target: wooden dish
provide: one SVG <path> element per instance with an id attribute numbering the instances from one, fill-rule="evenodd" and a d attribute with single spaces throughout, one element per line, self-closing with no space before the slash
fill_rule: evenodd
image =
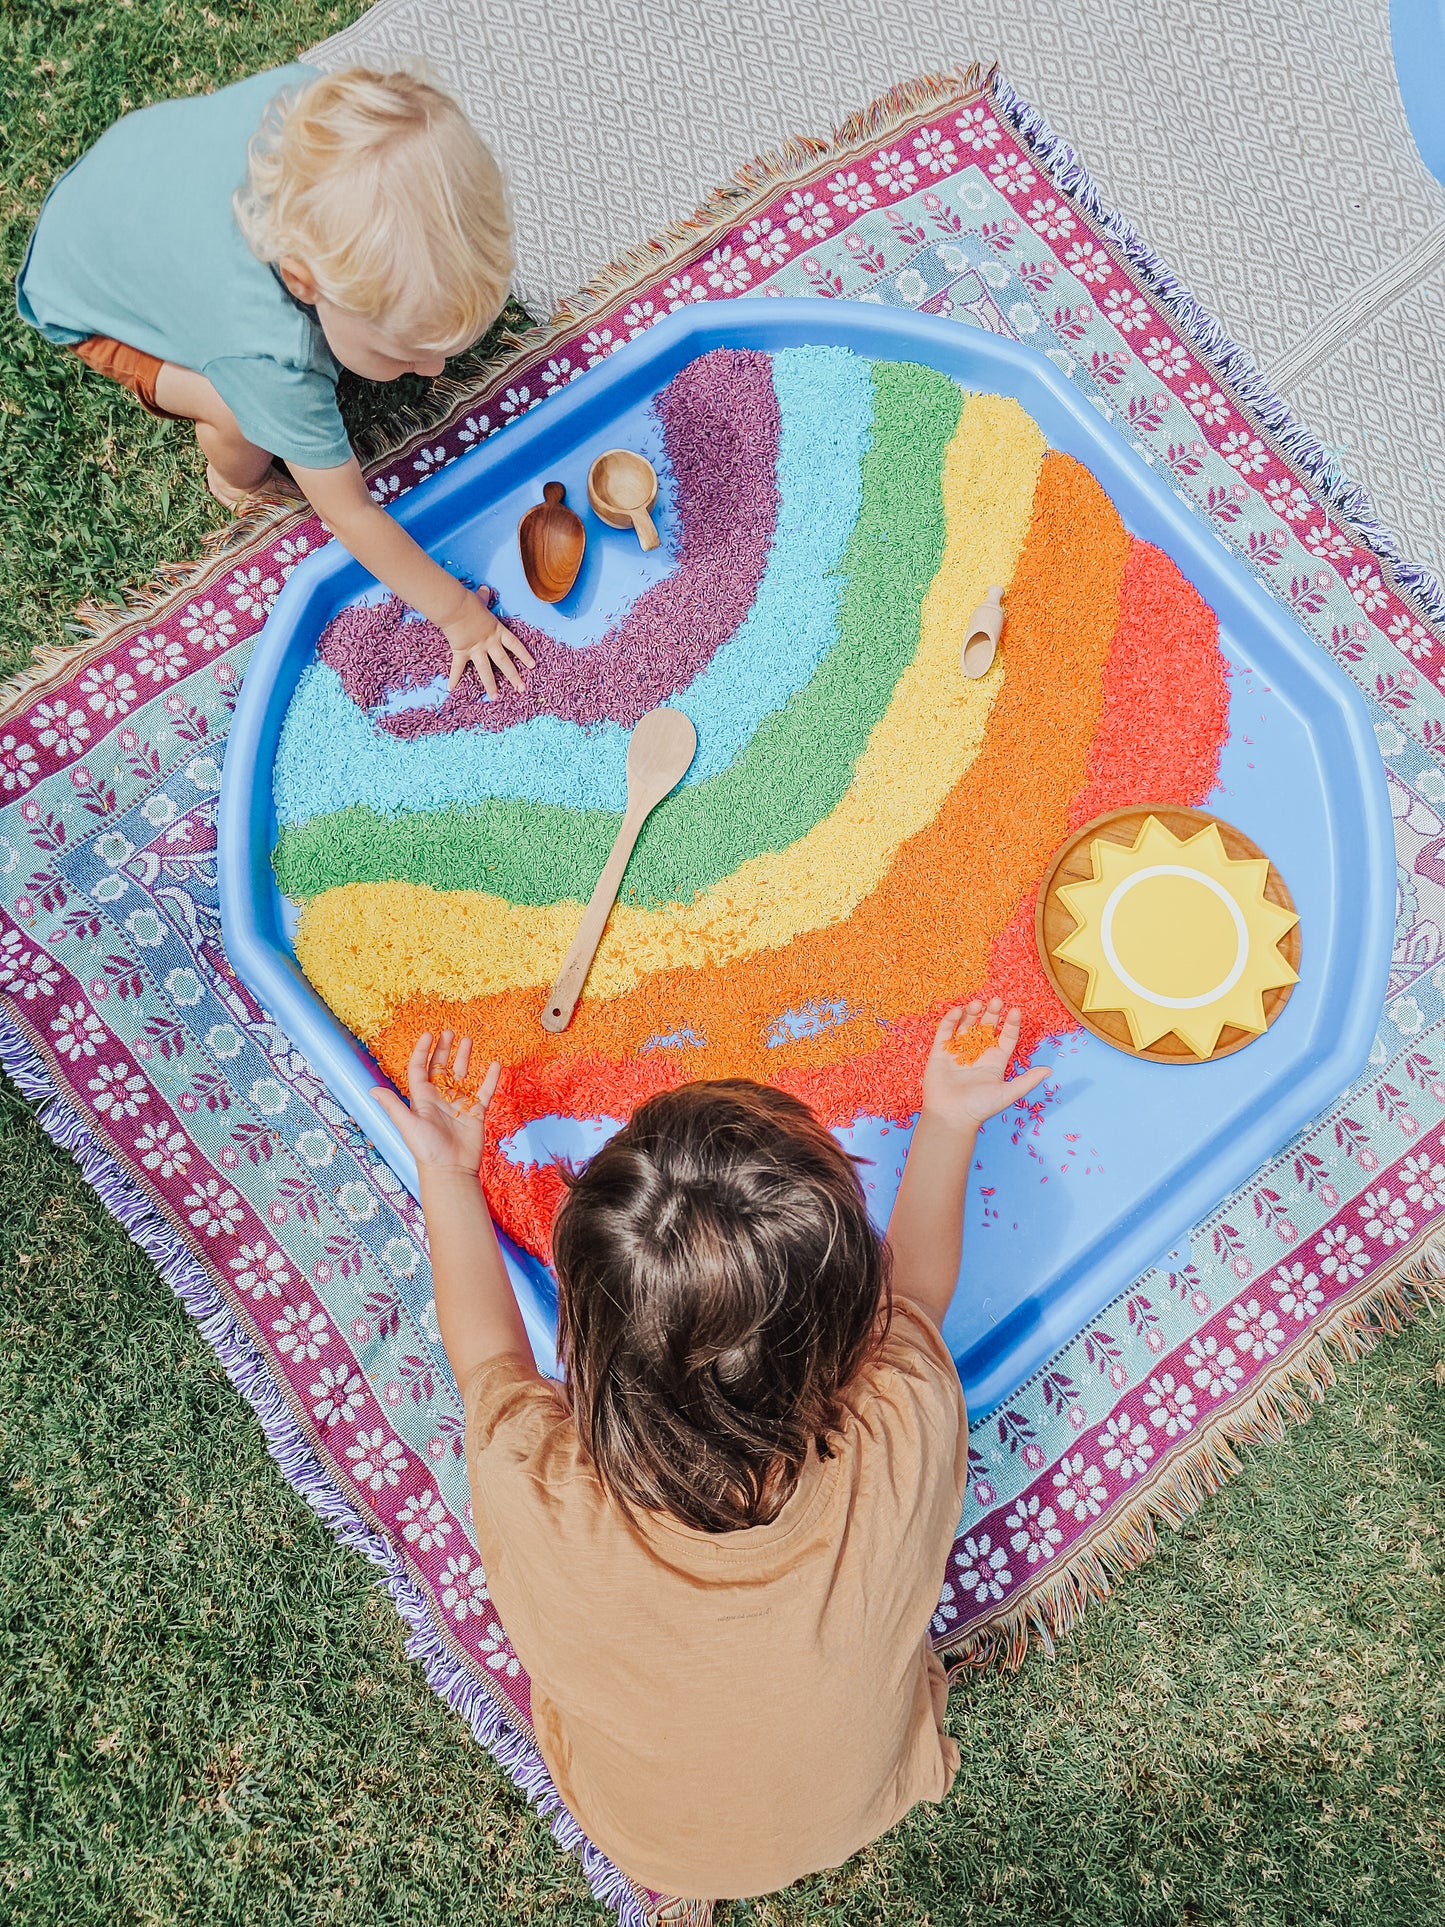
<path id="1" fill-rule="evenodd" d="M 644 457 L 626 449 L 612 449 L 594 459 L 588 474 L 588 499 L 593 510 L 603 522 L 616 529 L 634 528 L 643 551 L 655 549 L 661 540 L 649 512 L 656 501 L 658 486 L 656 471 Z"/>
<path id="2" fill-rule="evenodd" d="M 1216 823 L 1227 855 L 1233 859 L 1269 859 L 1249 837 L 1227 822 L 1204 811 L 1177 805 L 1147 804 L 1103 813 L 1075 832 L 1057 853 L 1042 881 L 1036 901 L 1035 934 L 1040 959 L 1052 985 L 1071 1015 L 1089 1032 L 1125 1054 L 1164 1064 L 1195 1064 L 1229 1055 L 1255 1040 L 1257 1033 L 1226 1024 L 1209 1059 L 1202 1059 L 1171 1030 L 1147 1048 L 1136 1049 L 1123 1011 L 1084 1011 L 1082 1001 L 1088 987 L 1088 974 L 1082 967 L 1052 954 L 1079 925 L 1057 895 L 1060 886 L 1088 879 L 1094 874 L 1090 846 L 1099 837 L 1131 848 L 1148 817 L 1154 817 L 1177 837 L 1189 837 Z M 1282 876 L 1271 862 L 1264 891 L 1268 900 L 1292 912 L 1295 903 Z M 1279 954 L 1297 972 L 1301 953 L 1300 925 L 1296 922 L 1278 942 Z M 1262 1001 L 1268 1028 L 1288 1001 L 1293 985 L 1265 990 Z"/>
<path id="3" fill-rule="evenodd" d="M 543 484 L 544 501 L 525 512 L 518 525 L 518 543 L 524 574 L 533 593 L 544 602 L 557 603 L 569 593 L 581 568 L 587 536 L 582 521 L 565 503 L 565 485 L 554 479 Z"/>

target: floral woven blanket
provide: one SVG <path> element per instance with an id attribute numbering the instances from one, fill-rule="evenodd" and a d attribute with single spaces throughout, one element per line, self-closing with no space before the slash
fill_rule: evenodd
<path id="1" fill-rule="evenodd" d="M 1051 1640 L 1231 1468 L 1233 1445 L 1277 1432 L 1329 1383 L 1332 1355 L 1360 1349 L 1437 1289 L 1433 1244 L 1445 1205 L 1445 603 L 1221 332 L 1096 192 L 1076 158 L 1000 78 L 971 75 L 902 88 L 823 143 L 798 143 L 747 170 L 691 222 L 622 262 L 372 472 L 373 496 L 388 502 L 685 302 L 783 294 L 858 298 L 936 312 L 1039 345 L 1350 674 L 1369 704 L 1395 810 L 1398 920 L 1393 968 L 1367 1075 L 1192 1233 L 1173 1265 L 1141 1276 L 975 1432 L 968 1502 L 933 1624 L 941 1650 L 977 1662 Z M 460 1405 L 438 1342 L 421 1221 L 411 1200 L 226 962 L 219 923 L 214 860 L 217 798 L 230 714 L 252 643 L 287 575 L 325 535 L 316 521 L 273 512 L 147 606 L 12 684 L 0 709 L 0 1056 L 188 1307 L 259 1417 L 282 1469 L 336 1533 L 379 1565 L 427 1675 L 581 1857 L 595 1891 L 626 1921 L 705 1918 L 707 1909 L 640 1891 L 590 1844 L 551 1786 L 528 1725 L 528 1681 L 492 1607 L 469 1528 Z"/>

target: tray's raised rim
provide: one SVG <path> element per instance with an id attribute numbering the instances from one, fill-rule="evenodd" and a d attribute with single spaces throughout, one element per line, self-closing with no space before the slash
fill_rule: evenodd
<path id="1" fill-rule="evenodd" d="M 1367 1061 L 1387 983 L 1393 928 L 1393 835 L 1386 784 L 1363 699 L 1329 658 L 1175 490 L 1041 351 L 947 319 L 860 302 L 755 297 L 693 306 L 671 314 L 494 436 L 417 485 L 391 512 L 424 544 L 442 547 L 457 505 L 494 476 L 501 490 L 533 474 L 558 438 L 574 444 L 713 347 L 841 346 L 871 357 L 918 360 L 970 386 L 1013 396 L 1035 417 L 1052 445 L 1086 462 L 1129 528 L 1167 553 L 1208 600 L 1225 626 L 1249 634 L 1258 668 L 1287 663 L 1297 686 L 1306 685 L 1327 820 L 1322 824 L 1339 872 L 1359 885 L 1350 916 L 1337 919 L 1331 958 L 1316 958 L 1343 978 L 1310 1036 L 1290 1045 L 1292 1060 L 1260 1069 L 1270 1088 L 1245 1124 L 1173 1175 L 1169 1191 L 1131 1215 L 1108 1245 L 1108 1269 L 1122 1285 L 1154 1262 L 1356 1077 Z M 315 637 L 306 614 L 319 600 L 327 618 L 372 580 L 338 543 L 329 543 L 293 571 L 258 639 L 240 690 L 224 762 L 218 829 L 218 879 L 224 943 L 239 976 L 306 1055 L 397 1176 L 416 1195 L 417 1172 L 399 1134 L 372 1094 L 384 1074 L 306 984 L 281 929 L 270 861 L 274 822 L 270 778 L 282 718 Z M 1027 1301 L 958 1361 L 974 1411 L 991 1410 L 1099 1308 L 1100 1253 L 1048 1302 Z M 507 1257 L 539 1360 L 552 1359 L 555 1300 L 541 1267 L 510 1246 Z M 1277 1024 L 1255 1049 L 1262 1052 L 1289 1027 Z"/>

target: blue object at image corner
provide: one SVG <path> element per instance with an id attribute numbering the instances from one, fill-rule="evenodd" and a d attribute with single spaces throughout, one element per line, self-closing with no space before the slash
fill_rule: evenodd
<path id="1" fill-rule="evenodd" d="M 1390 25 L 1392 49 L 1398 87 L 1412 136 L 1425 166 L 1445 186 L 1445 0 L 1390 0 Z"/>

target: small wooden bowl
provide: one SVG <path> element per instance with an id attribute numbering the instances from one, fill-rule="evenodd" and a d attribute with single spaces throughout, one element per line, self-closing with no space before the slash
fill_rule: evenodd
<path id="1" fill-rule="evenodd" d="M 1104 813 L 1076 831 L 1058 852 L 1042 881 L 1036 901 L 1035 930 L 1039 957 L 1054 989 L 1074 1019 L 1099 1039 L 1130 1055 L 1163 1064 L 1194 1064 L 1227 1056 L 1255 1041 L 1257 1034 L 1226 1024 L 1209 1059 L 1202 1059 L 1171 1030 L 1147 1048 L 1136 1049 L 1123 1011 L 1084 1011 L 1082 1004 L 1088 985 L 1088 971 L 1052 954 L 1079 926 L 1057 895 L 1059 886 L 1089 879 L 1093 874 L 1090 846 L 1099 836 L 1130 848 L 1150 815 L 1182 840 L 1216 823 L 1227 855 L 1235 860 L 1265 858 L 1265 854 L 1244 832 L 1207 812 L 1177 805 L 1141 805 Z M 1296 907 L 1284 879 L 1271 862 L 1265 889 L 1266 898 L 1292 912 Z M 1288 1001 L 1293 986 L 1279 986 L 1264 992 L 1262 1000 L 1267 1026 L 1272 1025 Z M 1300 924 L 1295 923 L 1278 942 L 1279 953 L 1297 973 L 1301 954 Z"/>
<path id="2" fill-rule="evenodd" d="M 592 463 L 588 477 L 588 498 L 592 509 L 605 524 L 618 529 L 634 528 L 644 552 L 656 548 L 660 539 L 649 512 L 655 503 L 658 491 L 657 474 L 651 463 L 634 451 L 615 449 L 603 453 Z"/>
<path id="3" fill-rule="evenodd" d="M 586 533 L 582 521 L 565 503 L 565 486 L 555 479 L 544 484 L 544 502 L 527 511 L 518 524 L 518 543 L 524 574 L 533 593 L 542 601 L 556 604 L 568 594 L 576 580 L 585 553 Z"/>

